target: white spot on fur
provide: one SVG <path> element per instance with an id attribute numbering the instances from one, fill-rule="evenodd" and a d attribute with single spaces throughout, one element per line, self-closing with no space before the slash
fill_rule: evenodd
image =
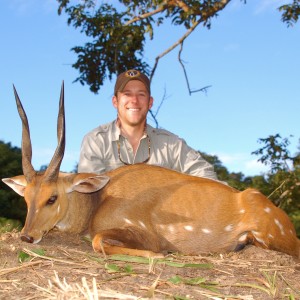
<path id="1" fill-rule="evenodd" d="M 244 233 L 244 234 L 240 236 L 239 241 L 240 242 L 244 242 L 245 241 L 247 237 L 247 233 Z"/>
<path id="2" fill-rule="evenodd" d="M 37 214 L 39 211 L 39 209 L 36 209 L 35 213 Z"/>
<path id="3" fill-rule="evenodd" d="M 269 238 L 274 239 L 274 236 L 273 235 L 269 233 L 268 236 Z"/>
<path id="4" fill-rule="evenodd" d="M 267 247 L 267 245 L 263 239 L 256 237 L 255 238 L 258 242 L 262 244 L 266 247 Z"/>
<path id="5" fill-rule="evenodd" d="M 146 225 L 141 221 L 139 221 L 137 222 L 141 225 L 140 226 L 146 229 Z"/>
<path id="6" fill-rule="evenodd" d="M 55 226 L 56 227 L 60 230 L 63 231 L 67 228 L 66 224 L 62 222 L 58 222 Z"/>
<path id="7" fill-rule="evenodd" d="M 206 234 L 210 234 L 211 232 L 211 230 L 206 228 L 202 228 L 202 232 Z"/>
<path id="8" fill-rule="evenodd" d="M 184 229 L 188 231 L 193 231 L 194 230 L 193 226 L 189 225 L 185 225 L 187 226 L 184 226 Z"/>
<path id="9" fill-rule="evenodd" d="M 57 214 L 59 214 L 60 210 L 60 205 L 59 203 L 57 210 Z"/>
<path id="10" fill-rule="evenodd" d="M 279 227 L 280 230 L 282 235 L 285 235 L 283 226 L 278 219 L 274 219 L 275 224 Z"/>
<path id="11" fill-rule="evenodd" d="M 241 213 L 245 213 L 245 209 L 241 209 L 240 212 Z"/>
<path id="12" fill-rule="evenodd" d="M 129 219 L 125 218 L 124 217 L 124 221 L 128 224 L 133 225 L 133 224 Z"/>
<path id="13" fill-rule="evenodd" d="M 260 192 L 255 190 L 252 190 L 252 193 L 255 194 L 260 194 Z"/>
<path id="14" fill-rule="evenodd" d="M 173 225 L 169 225 L 168 228 L 168 229 L 172 234 L 174 231 L 174 226 Z"/>
<path id="15" fill-rule="evenodd" d="M 232 224 L 227 225 L 224 229 L 226 229 L 224 230 L 228 232 L 233 230 L 234 225 Z"/>
<path id="16" fill-rule="evenodd" d="M 262 238 L 258 237 L 259 233 L 260 232 L 252 231 L 254 238 L 260 243 L 266 246 L 264 247 L 268 247 L 267 246 L 265 242 Z"/>
<path id="17" fill-rule="evenodd" d="M 270 213 L 271 212 L 271 208 L 269 207 L 265 207 L 264 210 L 266 213 Z"/>

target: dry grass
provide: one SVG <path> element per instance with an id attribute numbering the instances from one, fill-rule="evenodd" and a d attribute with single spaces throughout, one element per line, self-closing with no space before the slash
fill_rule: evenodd
<path id="1" fill-rule="evenodd" d="M 138 299 L 241 299 L 245 300 L 270 299 L 300 299 L 300 263 L 289 256 L 279 253 L 251 247 L 242 252 L 225 255 L 189 256 L 171 255 L 163 259 L 149 259 L 116 255 L 105 257 L 92 251 L 90 244 L 76 236 L 65 235 L 57 233 L 51 233 L 38 245 L 24 244 L 18 238 L 18 233 L 7 233 L 0 236 L 0 299 Z"/>

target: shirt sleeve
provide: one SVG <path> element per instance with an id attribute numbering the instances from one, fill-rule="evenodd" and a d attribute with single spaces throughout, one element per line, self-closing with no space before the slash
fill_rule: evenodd
<path id="1" fill-rule="evenodd" d="M 104 172 L 105 170 L 105 165 L 103 159 L 103 155 L 100 150 L 99 146 L 91 135 L 86 135 L 83 139 L 81 146 L 79 161 L 78 166 L 78 172 L 82 173 L 86 172 L 87 173 L 95 173 L 99 174 Z"/>
<path id="2" fill-rule="evenodd" d="M 202 157 L 200 153 L 189 146 L 187 144 L 184 139 L 178 138 L 174 145 L 173 153 L 174 157 L 174 169 L 175 169 L 183 173 L 186 173 L 195 176 L 209 178 L 214 180 L 218 180 L 215 172 L 213 166 L 204 159 Z"/>

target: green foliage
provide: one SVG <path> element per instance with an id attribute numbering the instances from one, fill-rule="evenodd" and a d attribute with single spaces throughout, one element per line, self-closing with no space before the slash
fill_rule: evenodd
<path id="1" fill-rule="evenodd" d="M 295 226 L 298 236 L 300 236 L 300 151 L 294 155 L 291 155 L 288 149 L 290 142 L 288 138 L 283 138 L 278 134 L 259 139 L 259 143 L 264 145 L 259 149 L 251 153 L 260 156 L 258 160 L 270 167 L 270 171 L 263 176 L 259 175 L 251 177 L 245 177 L 243 173 L 230 173 L 222 164 L 218 157 L 209 155 L 205 153 L 201 153 L 204 159 L 205 159 L 213 165 L 219 179 L 226 182 L 231 186 L 239 190 L 243 190 L 250 187 L 255 188 L 265 195 L 276 205 L 285 210 L 291 219 Z"/>
<path id="2" fill-rule="evenodd" d="M 269 182 L 274 188 L 271 194 L 270 193 L 270 198 L 274 203 L 280 207 L 285 210 L 290 217 L 296 228 L 297 234 L 300 238 L 300 168 L 298 167 L 289 172 L 285 171 L 280 171 L 275 174 L 269 176 Z"/>
<path id="3" fill-rule="evenodd" d="M 126 273 L 131 274 L 133 273 L 133 269 L 131 265 L 126 265 L 123 267 L 121 267 L 115 264 L 111 264 L 107 263 L 106 265 L 105 263 L 105 269 L 110 273 Z"/>
<path id="4" fill-rule="evenodd" d="M 0 180 L 0 216 L 11 219 L 22 220 L 20 221 L 24 222 L 26 215 L 27 211 L 24 199 L 17 194 L 12 190 L 5 184 Z M 18 175 L 23 174 L 22 169 L 22 162 L 21 150 L 16 147 L 12 147 L 10 143 L 5 143 L 2 141 L 0 141 L 0 179 L 4 178 L 12 177 Z"/>
<path id="5" fill-rule="evenodd" d="M 76 28 L 81 28 L 81 30 L 91 41 L 82 46 L 73 47 L 72 50 L 77 54 L 78 58 L 77 62 L 72 66 L 79 71 L 80 75 L 76 80 L 83 84 L 88 84 L 93 92 L 97 93 L 106 79 L 112 80 L 112 74 L 118 74 L 126 69 L 135 68 L 143 71 L 149 75 L 148 64 L 142 61 L 142 56 L 144 49 L 146 34 L 152 31 L 151 23 L 147 20 L 141 20 L 136 23 L 129 24 L 124 27 L 122 23 L 126 22 L 133 12 L 130 11 L 135 7 L 134 2 L 128 5 L 129 9 L 119 13 L 116 8 L 111 4 L 103 3 L 96 9 L 91 9 L 92 1 L 82 1 L 79 5 L 65 7 L 65 12 L 69 15 L 68 24 L 72 24 Z M 66 3 L 66 1 L 60 1 L 60 13 Z"/>
<path id="6" fill-rule="evenodd" d="M 274 202 L 274 204 L 280 207 L 286 211 L 295 225 L 298 236 L 300 236 L 300 151 L 294 155 L 291 155 L 288 149 L 290 142 L 288 138 L 283 138 L 278 134 L 259 139 L 259 143 L 264 145 L 260 148 L 252 153 L 261 157 L 257 160 L 270 167 L 270 171 L 266 176 L 266 183 L 259 189 Z"/>
<path id="7" fill-rule="evenodd" d="M 282 12 L 282 21 L 286 23 L 287 23 L 288 26 L 291 26 L 295 24 L 298 20 L 300 13 L 300 0 L 293 0 L 293 3 L 280 6 L 279 9 L 280 12 Z"/>
<path id="8" fill-rule="evenodd" d="M 173 258 L 169 257 L 161 258 L 149 258 L 134 256 L 119 254 L 113 254 L 115 255 L 110 255 L 108 259 L 119 261 L 134 263 L 147 264 L 151 263 L 162 264 L 177 268 L 194 268 L 209 269 L 213 268 L 213 265 L 209 263 L 186 263 L 174 261 Z"/>
<path id="9" fill-rule="evenodd" d="M 78 28 L 87 38 L 88 42 L 81 46 L 76 46 L 71 49 L 77 54 L 78 59 L 72 66 L 79 71 L 79 76 L 75 81 L 89 85 L 92 92 L 97 93 L 106 79 L 111 80 L 113 75 L 117 75 L 126 69 L 135 68 L 140 70 L 149 75 L 150 67 L 144 56 L 144 48 L 147 41 L 154 39 L 154 29 L 168 21 L 173 25 L 172 30 L 179 26 L 183 27 L 186 31 L 180 43 L 175 42 L 163 53 L 158 53 L 156 57 L 157 64 L 159 58 L 173 50 L 186 39 L 192 31 L 200 24 L 209 29 L 213 18 L 218 16 L 219 12 L 226 7 L 230 0 L 203 0 L 175 1 L 153 0 L 149 1 L 139 0 L 102 1 L 90 0 L 74 1 L 66 0 L 57 0 L 59 4 L 58 14 L 65 12 L 68 17 L 68 24 Z M 298 21 L 300 10 L 300 0 L 294 0 L 292 4 L 282 5 L 279 9 L 282 14 L 282 20 L 290 26 Z M 156 66 L 156 64 L 151 71 L 151 79 Z"/>
<path id="10" fill-rule="evenodd" d="M 14 229 L 19 230 L 22 228 L 22 225 L 20 221 L 18 220 L 7 219 L 2 217 L 0 217 L 0 234 L 6 232 L 10 232 Z"/>
<path id="11" fill-rule="evenodd" d="M 261 157 L 257 160 L 265 164 L 270 166 L 270 172 L 275 173 L 282 170 L 289 170 L 289 165 L 287 164 L 291 161 L 293 164 L 295 158 L 291 156 L 289 151 L 287 148 L 290 144 L 289 138 L 283 138 L 279 134 L 271 135 L 266 138 L 260 138 L 257 142 L 261 144 L 265 144 L 263 147 L 251 153 Z"/>
<path id="12" fill-rule="evenodd" d="M 264 143 L 263 147 L 251 153 L 260 156 L 258 160 L 266 165 L 270 166 L 270 171 L 267 175 L 268 182 L 274 188 L 270 196 L 279 205 L 286 208 L 292 203 L 296 203 L 300 202 L 300 197 L 299 199 L 300 191 L 300 152 L 293 155 L 291 155 L 288 149 L 290 142 L 288 138 L 282 138 L 279 134 L 275 134 L 263 139 L 259 139 L 259 143 Z"/>
<path id="13" fill-rule="evenodd" d="M 25 253 L 24 251 L 20 251 L 18 254 L 18 261 L 22 263 L 25 262 L 30 261 L 36 255 L 32 256 L 32 254 L 36 254 L 38 256 L 45 256 L 46 254 L 45 250 L 43 249 L 33 249 L 32 251 L 28 251 L 28 249 Z"/>
<path id="14" fill-rule="evenodd" d="M 149 75 L 150 69 L 148 64 L 144 58 L 144 47 L 147 39 L 151 40 L 154 36 L 154 27 L 162 25 L 166 20 L 170 20 L 172 25 L 183 26 L 188 30 L 192 27 L 201 23 L 205 26 L 209 28 L 211 24 L 211 19 L 230 2 L 230 0 L 224 1 L 215 0 L 211 1 L 204 1 L 190 0 L 187 5 L 184 1 L 170 1 L 154 0 L 150 1 L 140 0 L 128 1 L 130 0 L 121 0 L 112 3 L 108 1 L 100 3 L 96 1 L 88 0 L 81 1 L 76 5 L 71 4 L 69 0 L 58 0 L 59 6 L 58 13 L 60 14 L 64 11 L 68 16 L 68 24 L 80 29 L 85 34 L 89 41 L 83 46 L 76 46 L 71 49 L 76 53 L 78 58 L 73 67 L 79 71 L 80 75 L 76 80 L 83 84 L 88 84 L 93 92 L 97 93 L 106 79 L 111 80 L 113 74 L 117 75 L 125 70 L 132 68 L 138 69 Z"/>
<path id="15" fill-rule="evenodd" d="M 208 289 L 215 292 L 218 292 L 217 287 L 218 287 L 218 283 L 216 282 L 211 282 L 209 281 L 204 277 L 186 278 L 176 275 L 172 277 L 167 280 L 176 285 L 177 284 L 196 285 L 204 289 Z"/>
<path id="16" fill-rule="evenodd" d="M 239 190 L 243 190 L 251 185 L 251 180 L 249 177 L 245 177 L 243 173 L 239 172 L 238 173 L 232 172 L 231 174 L 228 170 L 222 163 L 217 156 L 214 155 L 212 156 L 203 152 L 200 152 L 201 156 L 207 161 L 212 164 L 219 180 L 222 181 L 226 182 L 231 186 Z"/>
<path id="17" fill-rule="evenodd" d="M 268 183 L 265 187 L 268 192 L 267 194 L 272 201 L 286 211 L 295 225 L 298 236 L 300 236 L 300 151 L 294 155 L 291 155 L 288 149 L 290 142 L 288 138 L 282 138 L 279 134 L 275 134 L 263 139 L 259 139 L 259 143 L 264 144 L 263 147 L 253 152 L 253 154 L 260 156 L 259 161 L 269 166 L 270 166 L 270 172 L 265 176 Z"/>

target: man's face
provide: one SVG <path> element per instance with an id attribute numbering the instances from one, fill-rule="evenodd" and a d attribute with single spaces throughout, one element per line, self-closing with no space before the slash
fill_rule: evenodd
<path id="1" fill-rule="evenodd" d="M 132 80 L 127 83 L 122 92 L 118 92 L 117 96 L 114 96 L 112 100 L 114 107 L 118 110 L 118 115 L 122 124 L 128 124 L 126 125 L 136 126 L 145 123 L 146 118 L 148 111 L 152 107 L 153 103 L 153 98 L 149 94 L 145 86 L 141 81 L 137 80 Z"/>

